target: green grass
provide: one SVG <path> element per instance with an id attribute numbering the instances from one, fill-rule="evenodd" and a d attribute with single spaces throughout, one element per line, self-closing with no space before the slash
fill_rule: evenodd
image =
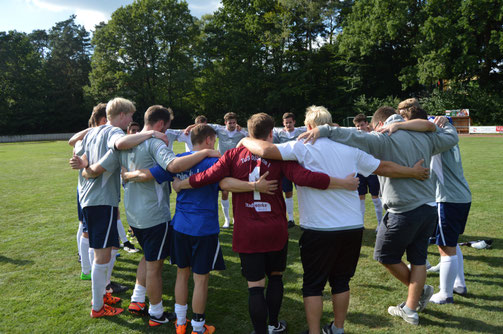
<path id="1" fill-rule="evenodd" d="M 93 319 L 89 318 L 90 304 L 90 281 L 79 281 L 80 266 L 77 261 L 75 236 L 77 228 L 76 205 L 75 198 L 77 175 L 67 165 L 71 150 L 65 142 L 40 142 L 32 143 L 0 144 L 0 288 L 4 302 L 4 313 L 0 321 L 0 333 L 50 332 L 55 333 L 94 333 L 175 332 L 170 324 L 166 329 L 149 330 L 145 319 L 134 317 L 127 313 L 110 319 Z M 405 288 L 372 259 L 376 222 L 372 202 L 367 200 L 366 227 L 361 256 L 357 271 L 351 285 L 351 302 L 345 328 L 348 333 L 461 333 L 503 333 L 503 233 L 501 228 L 503 144 L 502 138 L 462 137 L 460 143 L 466 176 L 473 192 L 473 203 L 463 241 L 492 238 L 495 242 L 492 250 L 479 250 L 463 247 L 467 285 L 469 290 L 468 297 L 455 296 L 455 305 L 430 305 L 420 317 L 420 327 L 413 327 L 387 315 L 387 307 L 401 302 L 406 296 Z M 232 232 L 224 230 L 221 234 L 221 241 L 228 270 L 211 274 L 207 315 L 208 322 L 215 325 L 219 333 L 249 333 L 252 329 L 248 315 L 246 282 L 240 274 L 239 258 L 231 251 Z M 280 318 L 288 320 L 291 333 L 298 333 L 306 328 L 301 292 L 302 272 L 298 249 L 299 229 L 295 228 L 290 232 L 288 267 L 285 273 L 285 294 Z M 114 270 L 113 280 L 133 288 L 136 267 L 141 255 L 121 252 Z M 164 305 L 172 311 L 175 268 L 167 263 L 164 269 Z M 323 322 L 331 320 L 330 290 L 326 289 Z M 430 247 L 429 259 L 435 265 L 438 261 L 438 253 L 434 247 Z M 438 288 L 438 274 L 428 276 L 428 282 Z M 124 299 L 123 306 L 127 307 L 131 291 L 119 295 Z M 175 151 L 181 152 L 184 146 L 176 144 Z M 122 218 L 126 226 L 124 213 Z"/>

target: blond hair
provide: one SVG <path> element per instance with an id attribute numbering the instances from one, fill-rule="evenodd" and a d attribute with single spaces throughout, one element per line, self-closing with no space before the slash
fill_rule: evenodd
<path id="1" fill-rule="evenodd" d="M 113 119 L 119 115 L 121 113 L 126 113 L 124 114 L 133 113 L 137 110 L 135 109 L 134 103 L 129 100 L 120 97 L 116 97 L 108 102 L 106 108 L 106 112 L 107 118 L 109 121 Z"/>
<path id="2" fill-rule="evenodd" d="M 306 109 L 305 120 L 304 122 L 306 126 L 310 126 L 311 128 L 315 128 L 322 125 L 327 124 L 333 126 L 332 117 L 329 111 L 325 107 L 312 105 Z"/>

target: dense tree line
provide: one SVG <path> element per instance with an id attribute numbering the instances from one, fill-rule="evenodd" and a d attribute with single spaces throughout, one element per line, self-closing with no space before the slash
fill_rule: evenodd
<path id="1" fill-rule="evenodd" d="M 211 121 L 220 122 L 224 112 L 236 111 L 242 124 L 250 114 L 263 111 L 280 119 L 282 112 L 291 111 L 301 117 L 307 105 L 320 104 L 329 108 L 338 122 L 359 112 L 370 114 L 381 104 L 395 104 L 400 99 L 412 96 L 419 97 L 430 113 L 441 113 L 446 109 L 470 108 L 475 122 L 482 124 L 503 124 L 503 2 L 496 0 L 340 0 L 224 0 L 216 12 L 198 19 L 190 14 L 187 3 L 175 0 L 140 0 L 116 10 L 108 23 L 100 23 L 92 34 L 76 23 L 74 15 L 65 21 L 56 23 L 50 31 L 38 30 L 28 34 L 12 31 L 0 33 L 0 134 L 62 132 L 76 131 L 85 126 L 93 104 L 121 95 L 136 102 L 138 121 L 149 105 L 162 104 L 175 110 L 175 127 L 186 126 L 196 114 L 205 114 Z"/>

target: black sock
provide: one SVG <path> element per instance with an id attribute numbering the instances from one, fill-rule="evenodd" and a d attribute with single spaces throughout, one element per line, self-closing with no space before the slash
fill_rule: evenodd
<path id="1" fill-rule="evenodd" d="M 267 290 L 266 295 L 266 300 L 268 309 L 269 319 L 269 325 L 277 327 L 278 323 L 278 317 L 282 302 L 284 289 L 283 286 L 282 275 L 271 275 L 269 278 Z"/>
<path id="2" fill-rule="evenodd" d="M 252 323 L 256 334 L 267 334 L 268 331 L 267 326 L 267 304 L 264 295 L 264 287 L 254 287 L 249 289 L 249 311 Z"/>
<path id="3" fill-rule="evenodd" d="M 193 315 L 192 319 L 195 321 L 200 322 L 204 320 L 205 320 L 205 313 L 201 314 L 195 313 L 193 313 Z"/>

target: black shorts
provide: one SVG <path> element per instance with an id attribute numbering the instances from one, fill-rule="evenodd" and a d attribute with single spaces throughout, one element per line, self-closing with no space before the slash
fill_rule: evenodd
<path id="1" fill-rule="evenodd" d="M 424 265 L 426 261 L 429 239 L 432 234 L 436 224 L 437 218 L 436 208 L 425 204 L 417 208 L 407 212 L 401 213 L 393 213 L 388 211 L 383 218 L 383 224 L 379 227 L 376 239 L 374 254 L 374 259 L 384 264 L 399 264 L 405 251 L 407 254 L 407 260 L 414 265 Z"/>
<path id="2" fill-rule="evenodd" d="M 349 290 L 349 281 L 354 275 L 360 254 L 363 232 L 363 228 L 341 231 L 317 231 L 305 229 L 299 241 L 300 252 L 303 269 L 303 297 L 316 296 L 321 296 L 328 279 L 333 294 L 338 294 Z"/>
<path id="3" fill-rule="evenodd" d="M 268 276 L 273 272 L 283 272 L 286 268 L 287 258 L 288 240 L 285 244 L 284 248 L 278 251 L 262 253 L 239 253 L 241 264 L 241 268 L 242 274 L 248 281 L 253 282 L 259 281 Z"/>
<path id="4" fill-rule="evenodd" d="M 132 227 L 134 234 L 143 250 L 146 261 L 155 261 L 162 260 L 168 257 L 171 243 L 171 229 L 169 223 L 167 222 L 156 225 L 152 227 L 143 229 Z"/>
<path id="5" fill-rule="evenodd" d="M 283 192 L 292 192 L 293 190 L 293 184 L 289 179 L 284 176 L 283 175 L 282 182 L 282 188 Z"/>
<path id="6" fill-rule="evenodd" d="M 370 175 L 367 177 L 362 176 L 364 175 L 359 174 L 357 175 L 360 181 L 358 188 L 358 192 L 359 196 L 367 194 L 368 192 L 373 196 L 377 196 L 379 195 L 380 187 L 379 181 L 377 177 L 377 175 Z"/>
<path id="7" fill-rule="evenodd" d="M 171 263 L 176 265 L 181 268 L 191 267 L 193 273 L 203 275 L 208 273 L 213 270 L 225 270 L 225 265 L 218 237 L 218 234 L 203 236 L 192 236 L 174 230 L 173 233 L 171 249 Z"/>
<path id="8" fill-rule="evenodd" d="M 111 247 L 115 247 L 119 248 L 119 241 L 117 225 L 117 208 L 115 207 L 102 205 L 104 206 L 89 206 L 83 208 L 84 221 L 87 225 L 89 236 L 89 242 L 90 248 L 101 249 Z"/>

